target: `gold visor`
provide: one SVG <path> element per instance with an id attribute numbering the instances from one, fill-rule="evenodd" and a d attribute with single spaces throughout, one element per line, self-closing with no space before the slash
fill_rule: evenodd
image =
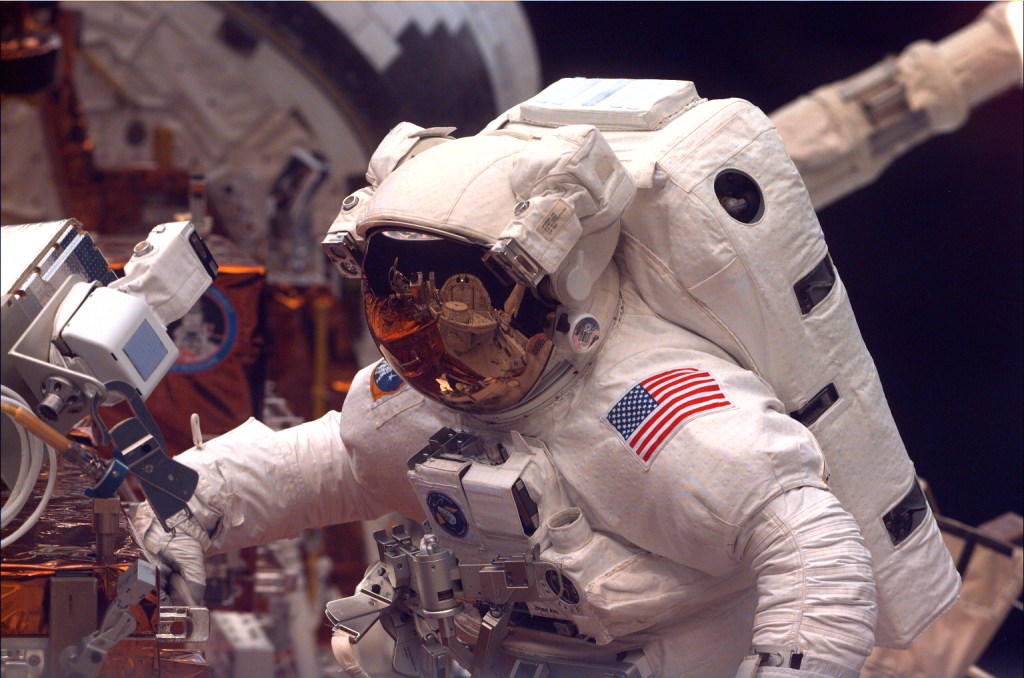
<path id="1" fill-rule="evenodd" d="M 482 262 L 486 248 L 413 231 L 389 228 L 372 234 L 368 241 L 363 289 L 365 315 L 376 344 L 393 369 L 413 387 L 425 395 L 453 409 L 477 413 L 499 412 L 520 403 L 538 381 L 552 352 L 551 331 L 553 309 L 539 301 L 525 286 L 502 283 Z"/>

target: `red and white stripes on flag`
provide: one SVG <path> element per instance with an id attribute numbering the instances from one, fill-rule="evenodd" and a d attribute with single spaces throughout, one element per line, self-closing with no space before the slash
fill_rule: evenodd
<path id="1" fill-rule="evenodd" d="M 733 407 L 716 380 L 706 371 L 693 368 L 680 368 L 657 373 L 636 384 L 610 409 L 605 418 L 617 432 L 645 469 L 649 467 L 665 442 L 684 424 L 705 413 Z"/>

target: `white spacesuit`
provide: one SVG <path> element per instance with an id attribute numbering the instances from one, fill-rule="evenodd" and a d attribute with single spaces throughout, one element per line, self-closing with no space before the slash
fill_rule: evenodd
<path id="1" fill-rule="evenodd" d="M 342 411 L 275 434 L 255 420 L 177 459 L 201 473 L 190 519 L 169 535 L 143 510 L 134 521 L 148 549 L 200 591 L 203 578 L 201 550 L 212 554 L 294 535 L 304 528 L 377 517 L 392 511 L 427 521 L 440 544 L 465 564 L 534 552 L 562 576 L 548 581 L 551 603 L 531 601 L 509 631 L 509 644 L 535 620 L 570 620 L 569 630 L 529 635 L 535 655 L 566 658 L 569 641 L 587 638 L 591 658 L 642 649 L 646 676 L 857 676 L 875 641 L 876 585 L 871 556 L 855 520 L 832 493 L 820 444 L 762 377 L 721 346 L 650 309 L 619 245 L 620 218 L 634 199 L 637 182 L 596 127 L 577 123 L 540 136 L 499 129 L 452 141 L 445 130 L 402 125 L 395 129 L 371 160 L 368 188 L 349 196 L 324 245 L 345 271 L 364 274 L 364 305 L 371 332 L 386 359 L 357 373 Z M 506 461 L 471 456 L 409 459 L 443 427 L 474 434 Z M 916 626 L 924 626 L 956 598 L 945 589 Z M 528 502 L 506 502 L 509 484 L 520 481 Z M 665 270 L 666 289 L 677 274 Z"/>

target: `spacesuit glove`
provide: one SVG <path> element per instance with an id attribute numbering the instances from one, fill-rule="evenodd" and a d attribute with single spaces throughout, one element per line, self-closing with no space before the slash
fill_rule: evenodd
<path id="1" fill-rule="evenodd" d="M 161 597 L 163 601 L 181 605 L 198 606 L 202 604 L 206 585 L 205 552 L 210 546 L 209 530 L 201 524 L 199 514 L 192 506 L 199 503 L 195 497 L 189 503 L 193 511 L 193 516 L 187 516 L 184 511 L 173 516 L 167 521 L 171 531 L 166 530 L 157 518 L 149 504 L 145 502 L 139 505 L 131 521 L 139 542 L 149 558 L 160 570 L 162 586 Z M 208 507 L 204 513 L 210 514 Z M 207 521 L 213 516 L 206 516 Z"/>

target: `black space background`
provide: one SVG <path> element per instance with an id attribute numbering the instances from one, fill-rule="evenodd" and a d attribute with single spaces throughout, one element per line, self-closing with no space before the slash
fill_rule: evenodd
<path id="1" fill-rule="evenodd" d="M 819 215 L 834 261 L 848 289 L 865 341 L 877 364 L 891 408 L 919 474 L 932 485 L 942 513 L 975 526 L 1007 511 L 1024 512 L 1022 497 L 1022 275 L 1024 211 L 1022 192 L 1022 91 L 1017 88 L 975 110 L 963 129 L 935 138 L 896 161 L 876 183 L 822 210 Z M 535 34 L 545 84 L 567 76 L 692 79 L 702 97 L 743 97 L 769 113 L 818 86 L 848 77 L 919 39 L 938 41 L 973 20 L 988 5 L 979 3 L 736 3 L 528 2 L 523 4 Z M 1021 612 L 1014 611 L 982 666 L 1000 676 L 1021 675 Z"/>

